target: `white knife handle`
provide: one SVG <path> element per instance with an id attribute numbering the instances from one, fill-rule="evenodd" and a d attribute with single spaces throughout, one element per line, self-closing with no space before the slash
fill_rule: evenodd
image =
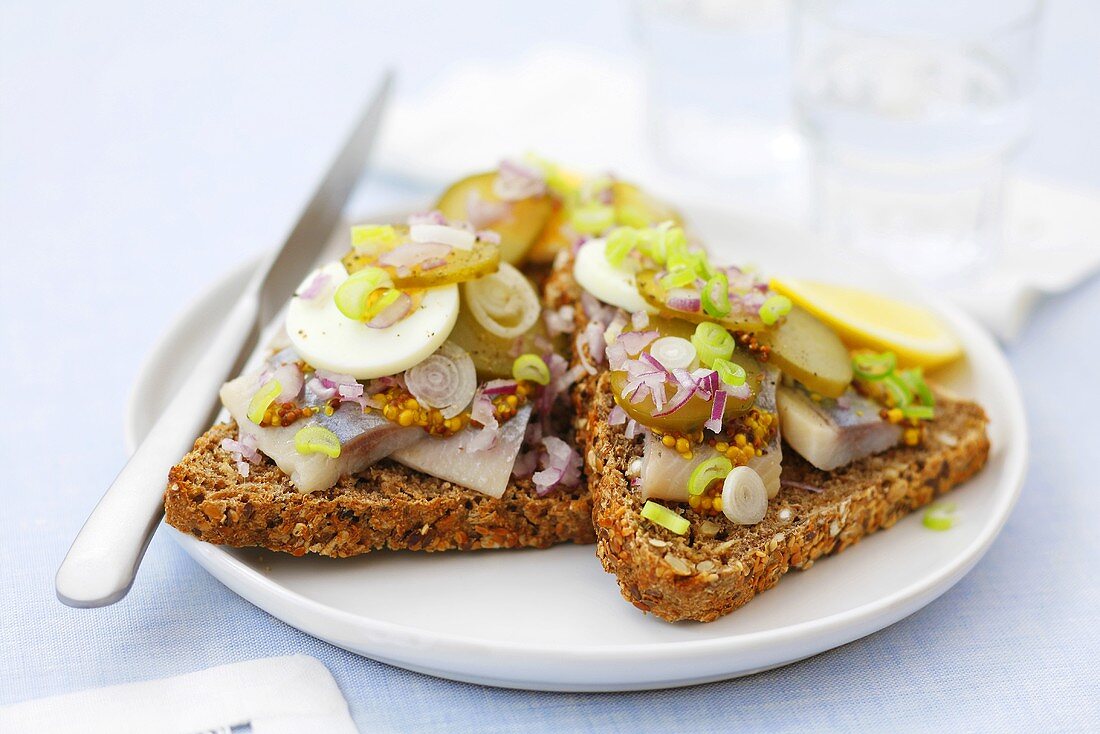
<path id="1" fill-rule="evenodd" d="M 242 344 L 256 326 L 258 309 L 258 278 L 253 278 L 207 350 L 141 444 L 94 509 L 71 546 L 55 577 L 56 593 L 61 602 L 74 607 L 100 607 L 119 601 L 129 590 L 144 552 L 163 514 L 163 497 L 169 469 L 190 450 L 196 437 L 207 429 L 215 395 L 241 353 Z"/>

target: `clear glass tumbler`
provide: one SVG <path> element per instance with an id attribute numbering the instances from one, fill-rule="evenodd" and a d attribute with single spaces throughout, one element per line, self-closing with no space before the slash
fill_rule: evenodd
<path id="1" fill-rule="evenodd" d="M 790 96 L 789 0 L 634 0 L 635 17 L 646 73 L 649 129 L 659 163 L 671 171 L 720 183 L 735 183 L 773 174 L 799 159 L 801 142 L 793 121 Z"/>
<path id="2" fill-rule="evenodd" d="M 795 111 L 809 143 L 818 227 L 833 241 L 882 257 L 896 267 L 928 281 L 948 283 L 970 275 L 996 253 L 1001 237 L 1002 191 L 1006 170 L 1030 127 L 1033 56 L 1042 0 L 922 0 L 918 2 L 885 2 L 881 0 L 797 0 L 794 21 Z"/>

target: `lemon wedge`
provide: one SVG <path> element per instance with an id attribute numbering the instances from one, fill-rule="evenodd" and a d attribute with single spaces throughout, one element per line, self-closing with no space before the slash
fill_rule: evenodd
<path id="1" fill-rule="evenodd" d="M 930 369 L 946 364 L 962 356 L 963 349 L 956 337 L 930 312 L 917 306 L 887 298 L 877 294 L 848 287 L 797 279 L 777 278 L 771 280 L 770 287 L 833 327 L 849 346 L 893 351 L 904 366 L 919 366 Z"/>

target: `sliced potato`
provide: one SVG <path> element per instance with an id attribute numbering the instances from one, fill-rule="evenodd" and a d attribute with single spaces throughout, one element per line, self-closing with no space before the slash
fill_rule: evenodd
<path id="1" fill-rule="evenodd" d="M 555 201 L 552 212 L 539 236 L 528 253 L 527 259 L 531 262 L 548 264 L 553 262 L 558 253 L 572 247 L 573 241 L 563 228 L 568 222 L 568 208 L 560 202 Z"/>
<path id="2" fill-rule="evenodd" d="M 549 194 L 511 202 L 511 212 L 500 220 L 485 227 L 500 234 L 501 260 L 511 264 L 517 264 L 523 261 L 531 247 L 543 230 L 553 211 L 553 201 Z M 435 205 L 448 219 L 467 221 L 468 217 L 467 203 L 470 192 L 476 192 L 482 199 L 492 202 L 500 202 L 493 190 L 493 182 L 498 174 L 494 170 L 462 179 L 448 188 Z"/>
<path id="3" fill-rule="evenodd" d="M 757 335 L 757 341 L 770 347 L 770 362 L 811 391 L 832 399 L 842 395 L 853 379 L 853 374 L 849 352 L 835 332 L 822 322 L 802 309 L 795 307 L 785 318 L 783 323 Z"/>
<path id="4" fill-rule="evenodd" d="M 668 293 L 660 283 L 656 271 L 648 270 L 639 272 L 636 277 L 637 289 L 647 303 L 658 309 L 662 317 L 680 319 L 695 323 L 707 321 L 718 323 L 730 330 L 755 333 L 764 330 L 766 327 L 756 312 L 748 313 L 734 309 L 727 315 L 721 318 L 712 317 L 702 311 L 684 311 L 670 308 L 667 303 Z"/>
<path id="5" fill-rule="evenodd" d="M 480 379 L 511 378 L 513 363 L 517 355 L 525 353 L 542 354 L 536 343 L 540 336 L 545 337 L 545 327 L 541 318 L 528 332 L 515 339 L 502 338 L 491 333 L 483 327 L 471 313 L 463 298 L 456 323 L 448 339 L 468 352 L 472 359 Z"/>
<path id="6" fill-rule="evenodd" d="M 680 214 L 673 208 L 646 193 L 635 185 L 622 181 L 615 181 L 612 185 L 612 199 L 616 214 L 616 220 L 619 225 L 638 227 L 652 226 L 667 221 L 671 221 L 678 226 L 683 223 Z"/>

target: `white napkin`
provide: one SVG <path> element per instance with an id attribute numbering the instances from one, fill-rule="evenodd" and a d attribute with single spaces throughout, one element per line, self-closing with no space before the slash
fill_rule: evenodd
<path id="1" fill-rule="evenodd" d="M 652 154 L 645 123 L 644 79 L 636 63 L 580 49 L 544 47 L 515 64 L 472 63 L 455 67 L 422 97 L 400 99 L 393 108 L 380 143 L 380 168 L 392 176 L 437 187 L 466 173 L 491 166 L 503 156 L 532 152 L 581 167 L 596 166 L 640 183 L 670 200 L 716 206 L 735 202 L 738 209 L 805 221 L 809 198 L 799 160 L 786 161 L 784 172 L 745 176 L 733 189 L 677 175 L 659 167 Z M 1100 192 L 1019 177 L 1008 182 L 1006 206 L 1006 249 L 999 262 L 965 290 L 948 294 L 1005 341 L 1014 338 L 1040 296 L 1068 291 L 1100 267 Z"/>
<path id="2" fill-rule="evenodd" d="M 325 732 L 333 734 L 357 734 L 357 729 L 350 716 L 347 703 L 328 669 L 319 660 L 302 654 L 249 661 L 212 668 L 175 677 L 96 689 L 31 701 L 0 708 L 0 732 L 63 732 L 164 734 L 229 733 L 232 728 L 250 724 L 252 734 L 298 734 L 302 732 Z"/>

